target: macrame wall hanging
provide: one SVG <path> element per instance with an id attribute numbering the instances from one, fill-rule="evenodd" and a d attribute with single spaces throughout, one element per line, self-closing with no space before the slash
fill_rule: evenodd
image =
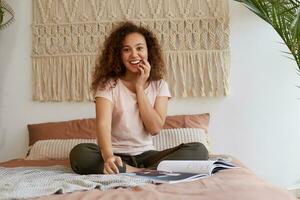
<path id="1" fill-rule="evenodd" d="M 79 101 L 94 100 L 90 91 L 91 75 L 99 48 L 112 28 L 121 21 L 126 20 L 148 27 L 156 34 L 163 48 L 168 71 L 167 79 L 172 95 L 178 97 L 223 96 L 228 94 L 228 82 L 230 58 L 229 43 L 229 12 L 227 0 L 33 0 L 33 22 L 32 26 L 33 38 L 32 63 L 33 77 L 33 99 L 40 101 Z"/>

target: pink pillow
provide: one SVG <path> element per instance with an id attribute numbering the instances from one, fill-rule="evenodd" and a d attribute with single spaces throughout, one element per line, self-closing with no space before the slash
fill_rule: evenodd
<path id="1" fill-rule="evenodd" d="M 95 120 L 94 118 L 91 118 L 87 119 L 83 119 L 66 121 L 54 122 L 43 123 L 35 124 L 29 124 L 27 125 L 29 133 L 29 145 L 31 145 L 40 140 L 59 139 L 89 139 L 96 138 L 96 132 L 95 134 L 96 127 Z"/>
<path id="2" fill-rule="evenodd" d="M 167 116 L 163 129 L 181 128 L 200 128 L 204 129 L 206 133 L 208 132 L 208 128 L 210 116 L 209 113 L 205 113 L 203 114 L 184 115 L 181 115 Z"/>

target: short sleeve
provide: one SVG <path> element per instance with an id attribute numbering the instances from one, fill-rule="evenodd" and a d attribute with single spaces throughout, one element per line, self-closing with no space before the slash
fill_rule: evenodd
<path id="1" fill-rule="evenodd" d="M 157 96 L 165 96 L 171 98 L 171 93 L 170 93 L 168 85 L 166 81 L 162 80 L 161 81 L 158 94 Z"/>
<path id="2" fill-rule="evenodd" d="M 95 95 L 94 99 L 96 100 L 96 98 L 101 97 L 106 99 L 112 102 L 113 102 L 112 88 L 106 88 L 104 89 L 98 89 Z"/>

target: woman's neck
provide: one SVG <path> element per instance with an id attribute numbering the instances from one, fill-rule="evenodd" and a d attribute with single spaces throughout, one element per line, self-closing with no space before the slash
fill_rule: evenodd
<path id="1" fill-rule="evenodd" d="M 120 77 L 123 81 L 130 82 L 134 82 L 137 78 L 138 74 L 136 73 L 132 73 L 126 72 L 126 74 L 124 76 Z"/>
<path id="2" fill-rule="evenodd" d="M 124 85 L 125 84 L 127 88 L 133 92 L 135 92 L 135 87 L 136 81 L 139 75 L 138 73 L 126 73 L 124 76 L 120 77 L 120 78 Z M 144 86 L 144 90 L 145 89 L 149 86 L 149 82 L 146 82 Z"/>

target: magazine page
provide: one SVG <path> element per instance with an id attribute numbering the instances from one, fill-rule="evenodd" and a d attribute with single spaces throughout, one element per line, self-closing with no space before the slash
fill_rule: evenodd
<path id="1" fill-rule="evenodd" d="M 191 181 L 200 179 L 201 178 L 208 176 L 206 175 L 195 173 L 188 173 L 172 172 L 153 170 L 145 170 L 143 171 L 136 172 L 130 173 L 125 173 L 125 175 L 142 177 L 143 178 L 151 179 L 153 183 L 175 183 Z"/>
<path id="2" fill-rule="evenodd" d="M 173 172 L 178 172 L 195 173 L 211 175 L 216 172 L 223 169 L 235 168 L 235 166 L 228 162 L 221 160 L 165 160 L 161 162 L 160 162 L 157 168 L 157 170 Z"/>
<path id="3" fill-rule="evenodd" d="M 197 160 L 165 160 L 160 162 L 157 168 L 157 170 L 173 172 L 181 172 L 192 173 L 207 174 L 209 175 L 215 161 L 213 160 L 205 160 L 201 161 Z"/>
<path id="4" fill-rule="evenodd" d="M 221 160 L 218 160 L 214 162 L 213 167 L 210 171 L 210 175 L 215 173 L 221 170 L 225 169 L 238 168 L 237 166 L 236 166 L 231 163 Z"/>

